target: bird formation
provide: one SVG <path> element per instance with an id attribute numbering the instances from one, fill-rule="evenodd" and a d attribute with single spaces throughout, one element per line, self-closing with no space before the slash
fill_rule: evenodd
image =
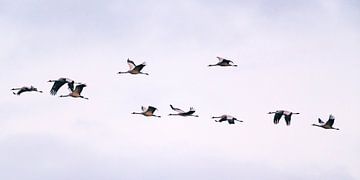
<path id="1" fill-rule="evenodd" d="M 60 78 L 56 80 L 48 80 L 53 84 L 50 90 L 50 94 L 54 96 L 56 95 L 60 88 L 67 84 L 70 93 L 66 95 L 61 95 L 58 97 L 67 97 L 80 98 L 88 100 L 89 98 L 82 96 L 81 94 L 86 84 L 78 82 L 68 78 Z M 274 114 L 273 120 L 274 124 L 278 124 L 283 115 L 287 126 L 290 126 L 292 115 L 296 115 L 300 113 L 283 110 L 277 110 L 273 112 L 268 112 L 268 114 Z M 146 62 L 136 65 L 133 61 L 128 58 L 127 63 L 129 66 L 129 70 L 124 72 L 118 72 L 118 74 L 125 74 L 127 73 L 135 75 L 139 74 L 150 75 L 141 71 L 146 66 Z M 169 116 L 176 116 L 189 117 L 189 116 L 196 117 L 200 117 L 194 114 L 196 110 L 192 107 L 190 107 L 189 111 L 185 111 L 170 104 L 170 108 L 177 113 L 170 113 Z M 132 114 L 138 114 L 149 117 L 155 117 L 160 118 L 162 117 L 153 113 L 158 109 L 153 106 L 141 107 L 142 112 L 132 112 Z M 334 128 L 333 126 L 335 119 L 334 115 L 330 115 L 328 120 L 325 124 L 319 117 L 318 120 L 319 124 L 311 124 L 314 126 L 320 127 L 326 129 L 332 129 L 339 130 L 339 128 Z M 43 92 L 32 86 L 29 87 L 25 86 L 20 88 L 11 88 L 13 94 L 18 96 L 25 92 L 37 92 L 41 93 Z M 230 67 L 237 67 L 237 65 L 231 60 L 220 57 L 215 57 L 220 61 L 217 63 L 208 65 L 209 67 L 213 66 Z M 220 116 L 213 116 L 212 119 L 219 119 L 214 122 L 222 122 L 226 121 L 230 124 L 235 124 L 235 121 L 240 122 L 244 122 L 230 115 L 222 115 Z"/>

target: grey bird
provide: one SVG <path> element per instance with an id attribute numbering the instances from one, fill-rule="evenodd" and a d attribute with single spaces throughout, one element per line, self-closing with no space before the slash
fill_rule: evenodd
<path id="1" fill-rule="evenodd" d="M 47 82 L 52 82 L 54 83 L 50 91 L 51 96 L 52 95 L 56 95 L 59 89 L 65 84 L 67 84 L 70 91 L 70 92 L 74 91 L 74 84 L 80 84 L 82 83 L 77 83 L 72 80 L 73 79 L 65 78 L 60 78 L 56 80 L 50 80 Z"/>
<path id="2" fill-rule="evenodd" d="M 33 92 L 31 91 L 42 93 L 42 91 L 40 91 L 36 88 L 32 86 L 28 87 L 24 86 L 24 87 L 18 88 L 14 88 L 10 89 L 13 91 L 18 90 L 15 94 L 15 92 L 11 92 L 15 95 L 19 95 L 23 93 L 24 92 Z"/>
<path id="3" fill-rule="evenodd" d="M 68 97 L 79 98 L 88 99 L 88 98 L 81 95 L 81 93 L 84 87 L 86 87 L 86 84 L 80 84 L 78 85 L 77 85 L 73 91 L 67 95 L 62 95 L 59 97 Z"/>
<path id="4" fill-rule="evenodd" d="M 127 62 L 129 66 L 129 70 L 125 72 L 118 72 L 118 74 L 123 74 L 127 73 L 134 74 L 142 74 L 149 75 L 148 73 L 144 73 L 140 71 L 146 66 L 146 64 L 144 61 L 142 64 L 136 65 L 132 60 L 128 59 L 127 58 Z"/>
<path id="5" fill-rule="evenodd" d="M 162 116 L 154 115 L 154 112 L 158 109 L 152 106 L 147 106 L 149 107 L 142 106 L 141 108 L 143 112 L 134 112 L 131 114 L 140 114 L 146 116 L 152 116 L 160 118 Z"/>
<path id="6" fill-rule="evenodd" d="M 186 111 L 181 110 L 180 108 L 176 108 L 171 105 L 170 104 L 171 109 L 177 112 L 176 114 L 169 114 L 169 116 L 185 116 L 183 117 L 190 116 L 199 117 L 198 115 L 194 115 L 195 111 L 196 110 L 192 107 L 190 107 L 190 110 L 185 112 Z"/>
<path id="7" fill-rule="evenodd" d="M 224 66 L 222 67 L 230 66 L 237 67 L 237 65 L 233 63 L 233 61 L 220 57 L 217 57 L 219 61 L 219 62 L 215 64 L 211 64 L 207 66 Z"/>
<path id="8" fill-rule="evenodd" d="M 339 128 L 334 128 L 333 126 L 335 119 L 335 117 L 334 116 L 330 114 L 329 117 L 328 121 L 325 123 L 319 118 L 318 117 L 318 121 L 320 125 L 316 124 L 311 124 L 314 126 L 320 127 L 326 129 L 332 129 L 339 130 Z"/>
<path id="9" fill-rule="evenodd" d="M 274 124 L 278 124 L 280 120 L 283 115 L 285 116 L 285 121 L 287 126 L 289 126 L 291 121 L 291 118 L 293 114 L 301 114 L 299 113 L 294 113 L 290 111 L 280 110 L 278 110 L 274 112 L 270 112 L 267 114 L 275 114 L 274 117 Z"/>
<path id="10" fill-rule="evenodd" d="M 219 120 L 215 120 L 215 122 L 219 122 L 228 121 L 229 124 L 235 124 L 235 121 L 242 122 L 243 122 L 242 120 L 238 120 L 238 119 L 232 116 L 228 115 L 223 115 L 216 117 L 212 117 L 213 119 L 217 118 L 221 118 Z"/>

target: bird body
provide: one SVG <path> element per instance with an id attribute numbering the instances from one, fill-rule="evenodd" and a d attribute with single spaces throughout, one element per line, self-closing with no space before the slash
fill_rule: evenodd
<path id="1" fill-rule="evenodd" d="M 235 124 L 235 121 L 242 122 L 243 122 L 242 120 L 238 120 L 238 119 L 232 116 L 228 115 L 222 115 L 218 117 L 212 117 L 213 119 L 217 118 L 221 118 L 219 120 L 215 120 L 215 122 L 219 122 L 228 121 L 229 124 Z"/>
<path id="2" fill-rule="evenodd" d="M 128 59 L 127 58 L 127 62 L 129 66 L 129 70 L 125 72 L 118 72 L 118 74 L 130 73 L 131 74 L 142 74 L 149 75 L 148 73 L 144 73 L 140 71 L 146 66 L 146 64 L 144 61 L 142 64 L 136 65 L 132 60 Z"/>
<path id="3" fill-rule="evenodd" d="M 284 116 L 286 124 L 288 127 L 290 124 L 292 115 L 295 114 L 301 114 L 299 113 L 294 113 L 290 111 L 280 110 L 278 110 L 274 112 L 270 112 L 267 114 L 275 114 L 274 117 L 274 124 L 278 124 L 282 116 Z"/>
<path id="4" fill-rule="evenodd" d="M 339 128 L 334 128 L 333 126 L 335 119 L 336 118 L 332 115 L 329 115 L 329 118 L 327 122 L 325 123 L 319 118 L 318 117 L 318 121 L 320 125 L 316 124 L 311 124 L 314 126 L 320 127 L 326 129 L 332 129 L 339 130 Z"/>
<path id="5" fill-rule="evenodd" d="M 81 95 L 81 93 L 84 87 L 86 87 L 86 85 L 84 84 L 81 84 L 77 85 L 73 91 L 67 95 L 62 95 L 59 97 L 68 97 L 79 98 L 88 99 L 88 98 Z"/>
<path id="6" fill-rule="evenodd" d="M 29 92 L 33 91 L 37 92 L 42 93 L 42 91 L 40 91 L 36 88 L 32 86 L 28 87 L 24 86 L 24 87 L 18 88 L 14 88 L 10 89 L 14 91 L 16 90 L 17 90 L 19 91 L 15 93 L 15 92 L 12 93 L 15 95 L 19 95 L 24 92 Z"/>
<path id="7" fill-rule="evenodd" d="M 227 66 L 231 66 L 236 67 L 238 66 L 234 64 L 233 61 L 223 58 L 219 57 L 217 57 L 219 61 L 218 63 L 210 65 L 208 66 L 224 66 L 222 67 Z"/>
<path id="8" fill-rule="evenodd" d="M 147 117 L 151 116 L 158 117 L 160 118 L 161 116 L 154 115 L 154 112 L 158 109 L 152 106 L 147 106 L 149 107 L 142 106 L 141 108 L 143 112 L 134 112 L 131 114 L 140 114 L 145 116 L 149 116 Z"/>
<path id="9" fill-rule="evenodd" d="M 186 112 L 180 109 L 181 108 L 176 108 L 171 105 L 170 106 L 172 109 L 173 110 L 179 113 L 175 114 L 169 114 L 169 116 L 181 116 L 185 117 L 186 116 L 190 116 L 199 117 L 198 115 L 194 115 L 195 111 L 196 110 L 192 107 L 190 107 L 190 110 Z"/>

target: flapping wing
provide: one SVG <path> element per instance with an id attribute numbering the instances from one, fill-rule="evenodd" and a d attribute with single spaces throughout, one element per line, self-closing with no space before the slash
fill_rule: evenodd
<path id="1" fill-rule="evenodd" d="M 127 62 L 129 66 L 130 71 L 131 70 L 134 69 L 136 65 L 135 64 L 132 60 L 128 59 L 127 58 Z"/>
<path id="2" fill-rule="evenodd" d="M 152 113 L 154 113 L 155 109 L 156 110 L 158 109 L 152 106 L 149 106 L 147 110 L 148 111 Z"/>
<path id="3" fill-rule="evenodd" d="M 63 81 L 55 81 L 50 91 L 51 95 L 56 95 L 56 94 L 61 87 L 67 82 Z"/>
<path id="4" fill-rule="evenodd" d="M 326 123 L 326 125 L 332 127 L 334 123 L 335 118 L 332 114 L 331 116 L 330 114 L 329 119 Z"/>
<path id="5" fill-rule="evenodd" d="M 178 108 L 176 108 L 171 105 L 170 106 L 172 109 L 173 110 L 179 113 L 184 113 L 186 112 Z"/>
<path id="6" fill-rule="evenodd" d="M 286 125 L 289 126 L 291 121 L 291 115 L 285 115 L 285 117 Z"/>
<path id="7" fill-rule="evenodd" d="M 138 65 L 134 67 L 134 71 L 135 70 L 140 72 L 146 65 L 146 64 L 144 61 L 143 63 Z"/>
<path id="8" fill-rule="evenodd" d="M 274 116 L 274 124 L 278 124 L 283 114 L 282 112 L 276 112 Z"/>
<path id="9" fill-rule="evenodd" d="M 75 92 L 79 94 L 81 94 L 82 91 L 85 86 L 86 88 L 86 85 L 84 84 L 79 84 L 81 85 L 77 85 L 74 91 Z"/>
<path id="10" fill-rule="evenodd" d="M 324 123 L 319 117 L 318 120 L 319 124 L 324 124 Z"/>

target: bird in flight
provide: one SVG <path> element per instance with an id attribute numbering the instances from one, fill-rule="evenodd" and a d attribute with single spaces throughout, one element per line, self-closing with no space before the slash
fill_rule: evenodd
<path id="1" fill-rule="evenodd" d="M 233 63 L 233 61 L 223 58 L 219 57 L 217 57 L 219 61 L 218 63 L 214 64 L 207 65 L 211 67 L 212 66 L 224 66 L 222 67 L 230 66 L 237 67 L 237 65 Z"/>
<path id="2" fill-rule="evenodd" d="M 123 74 L 127 73 L 134 74 L 142 74 L 149 75 L 148 73 L 144 73 L 140 71 L 146 66 L 146 64 L 144 61 L 142 64 L 136 65 L 132 60 L 128 59 L 127 58 L 127 62 L 129 66 L 129 70 L 125 72 L 118 72 L 118 74 Z"/>
<path id="3" fill-rule="evenodd" d="M 88 99 L 88 98 L 81 95 L 81 93 L 84 87 L 86 87 L 86 85 L 84 84 L 81 84 L 77 85 L 73 91 L 67 95 L 62 95 L 59 97 L 68 97 L 79 98 Z"/>
<path id="4" fill-rule="evenodd" d="M 320 127 L 326 129 L 332 129 L 339 130 L 339 128 L 334 128 L 333 126 L 335 119 L 335 117 L 334 116 L 330 114 L 329 117 L 328 121 L 325 123 L 319 118 L 318 117 L 318 121 L 320 125 L 316 124 L 311 124 L 314 126 Z"/>
<path id="5" fill-rule="evenodd" d="M 141 108 L 143 112 L 134 112 L 131 114 L 140 114 L 146 116 L 152 116 L 160 118 L 162 116 L 154 115 L 154 112 L 158 109 L 152 106 L 147 106 L 149 107 L 142 106 Z"/>
<path id="6" fill-rule="evenodd" d="M 13 88 L 10 90 L 14 91 L 19 90 L 15 93 L 16 92 L 11 92 L 15 95 L 19 95 L 24 92 L 29 92 L 33 91 L 37 92 L 42 93 L 42 91 L 40 91 L 36 88 L 32 86 L 28 87 L 24 86 L 25 87 L 17 88 Z"/>
<path id="7" fill-rule="evenodd" d="M 47 82 L 52 82 L 54 83 L 50 91 L 51 96 L 52 95 L 56 95 L 59 89 L 65 84 L 67 84 L 70 91 L 70 92 L 74 91 L 74 84 L 82 84 L 80 83 L 76 83 L 72 80 L 68 78 L 60 78 L 56 80 L 50 80 Z"/>
<path id="8" fill-rule="evenodd" d="M 243 122 L 242 120 L 238 120 L 238 119 L 232 116 L 228 115 L 223 115 L 216 117 L 212 117 L 213 119 L 217 118 L 221 118 L 219 120 L 215 120 L 215 122 L 219 122 L 228 121 L 229 124 L 235 124 L 235 121 L 242 122 Z"/>
<path id="9" fill-rule="evenodd" d="M 192 107 L 190 107 L 190 110 L 186 112 L 180 109 L 181 108 L 176 108 L 171 105 L 170 104 L 171 109 L 177 112 L 176 114 L 169 114 L 169 116 L 185 116 L 183 117 L 188 116 L 200 117 L 198 115 L 194 115 L 195 111 L 196 110 Z"/>
<path id="10" fill-rule="evenodd" d="M 290 124 L 292 115 L 295 114 L 301 114 L 299 113 L 295 113 L 288 111 L 282 110 L 278 110 L 274 112 L 270 112 L 267 114 L 275 114 L 274 117 L 274 124 L 278 124 L 282 116 L 284 115 L 286 124 L 288 127 Z"/>

